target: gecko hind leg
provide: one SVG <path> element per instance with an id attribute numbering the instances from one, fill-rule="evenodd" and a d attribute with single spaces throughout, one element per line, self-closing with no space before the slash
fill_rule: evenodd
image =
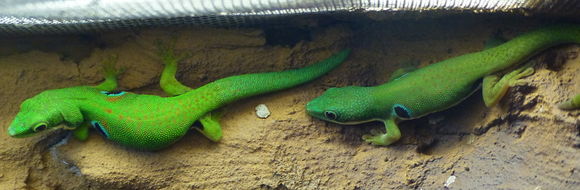
<path id="1" fill-rule="evenodd" d="M 118 86 L 117 77 L 122 71 L 116 69 L 116 64 L 118 59 L 118 55 L 111 55 L 103 61 L 102 66 L 103 64 L 103 69 L 105 81 L 104 81 L 100 84 L 94 87 L 96 88 L 96 89 L 104 91 L 114 91 L 117 87 Z"/>
<path id="2" fill-rule="evenodd" d="M 509 88 L 514 86 L 526 84 L 521 78 L 528 76 L 534 73 L 533 63 L 529 63 L 520 68 L 517 69 L 507 74 L 500 78 L 498 75 L 489 75 L 483 78 L 482 91 L 484 102 L 487 107 L 491 107 L 498 103 L 501 99 L 506 93 Z"/>
<path id="3" fill-rule="evenodd" d="M 392 73 L 390 79 L 389 77 L 388 81 L 392 81 L 397 79 L 415 70 L 417 70 L 417 67 L 409 66 L 410 67 L 406 67 L 400 68 L 396 70 Z"/>
<path id="4" fill-rule="evenodd" d="M 183 94 L 193 90 L 193 89 L 189 87 L 184 85 L 176 79 L 175 75 L 176 75 L 178 63 L 190 56 L 188 53 L 181 53 L 179 54 L 175 53 L 174 46 L 175 42 L 173 39 L 171 42 L 166 44 L 161 42 L 157 42 L 158 54 L 161 58 L 164 65 L 165 65 L 161 75 L 160 81 L 160 85 L 163 90 L 168 94 L 175 96 Z"/>
<path id="5" fill-rule="evenodd" d="M 401 68 L 398 69 L 393 72 L 388 80 L 388 81 L 392 81 L 397 79 L 405 75 L 418 69 L 418 64 L 419 66 L 420 62 L 419 60 L 410 60 L 401 63 Z"/>
<path id="6" fill-rule="evenodd" d="M 162 72 L 160 81 L 160 85 L 164 92 L 172 96 L 177 96 L 188 92 L 194 89 L 182 84 L 182 83 L 177 80 L 175 76 L 176 74 L 178 63 L 182 60 L 190 56 L 190 55 L 186 53 L 176 54 L 174 48 L 174 40 L 168 44 L 164 44 L 160 42 L 157 43 L 158 52 L 165 66 Z M 201 117 L 199 120 L 202 126 L 200 127 L 193 127 L 198 131 L 211 140 L 215 142 L 219 141 L 222 137 L 222 133 L 221 126 L 219 120 L 221 117 L 221 113 L 216 111 L 212 111 Z"/>
<path id="7" fill-rule="evenodd" d="M 208 113 L 198 120 L 201 122 L 202 126 L 200 127 L 194 127 L 194 128 L 205 136 L 212 141 L 217 142 L 221 140 L 222 136 L 222 130 L 219 121 L 221 117 L 221 112 L 214 111 Z"/>
<path id="8" fill-rule="evenodd" d="M 73 136 L 77 139 L 81 141 L 85 141 L 88 137 L 89 133 L 89 128 L 90 124 L 88 122 L 84 122 L 84 123 L 75 129 L 74 128 L 73 135 Z"/>
<path id="9" fill-rule="evenodd" d="M 401 138 L 401 133 L 398 126 L 397 125 L 393 119 L 391 119 L 384 121 L 384 122 L 387 132 L 383 134 L 375 134 L 378 132 L 374 131 L 370 131 L 374 134 L 368 135 L 363 135 L 363 140 L 370 143 L 374 145 L 379 145 L 384 146 L 389 145 L 397 141 Z"/>

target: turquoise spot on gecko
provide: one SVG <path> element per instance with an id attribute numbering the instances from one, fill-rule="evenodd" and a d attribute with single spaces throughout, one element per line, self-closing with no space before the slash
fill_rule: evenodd
<path id="1" fill-rule="evenodd" d="M 100 93 L 101 93 L 108 96 L 121 96 L 127 93 L 124 91 L 111 92 L 107 91 L 100 91 Z"/>
<path id="2" fill-rule="evenodd" d="M 407 119 L 412 117 L 412 111 L 403 105 L 399 104 L 395 104 L 393 107 L 393 113 L 394 113 L 400 118 Z"/>
<path id="3" fill-rule="evenodd" d="M 103 126 L 103 125 L 99 124 L 101 123 L 97 121 L 91 121 L 91 125 L 96 129 L 97 129 L 97 131 L 107 138 L 111 137 L 110 136 L 108 132 Z"/>

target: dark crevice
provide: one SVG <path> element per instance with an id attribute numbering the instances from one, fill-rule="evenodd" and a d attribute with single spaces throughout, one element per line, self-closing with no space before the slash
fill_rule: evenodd
<path id="1" fill-rule="evenodd" d="M 540 61 L 540 62 L 545 64 L 547 69 L 553 71 L 560 71 L 566 63 L 567 61 L 575 58 L 579 55 L 577 51 L 562 51 L 554 50 L 558 48 L 559 47 L 555 47 L 550 49 L 553 49 L 549 51 L 548 51 L 541 56 Z"/>
<path id="2" fill-rule="evenodd" d="M 282 28 L 273 28 L 265 29 L 264 32 L 266 40 L 266 45 L 273 46 L 282 46 L 291 47 L 295 45 L 301 41 L 311 41 L 312 39 L 310 30 L 294 27 L 284 27 Z"/>
<path id="3" fill-rule="evenodd" d="M 429 138 L 427 141 L 423 141 L 417 146 L 416 151 L 418 153 L 428 155 L 432 155 L 433 153 L 433 148 L 436 147 L 439 141 L 438 139 L 434 138 Z"/>
<path id="4" fill-rule="evenodd" d="M 477 135 L 481 135 L 485 133 L 491 129 L 492 128 L 506 123 L 510 124 L 523 121 L 536 121 L 539 119 L 524 115 L 514 114 L 510 114 L 509 116 L 497 118 L 486 125 L 475 129 L 473 130 L 473 134 Z"/>
<path id="5" fill-rule="evenodd" d="M 192 126 L 192 128 L 197 128 L 201 130 L 204 130 L 204 128 L 202 124 L 199 120 L 196 120 Z"/>
<path id="6" fill-rule="evenodd" d="M 537 96 L 533 98 L 533 99 L 529 101 L 525 101 L 526 97 L 525 95 L 529 94 L 537 90 L 537 87 L 535 87 L 527 85 L 522 85 L 524 86 L 516 86 L 510 89 L 511 93 L 508 93 L 508 97 L 504 98 L 507 100 L 510 100 L 509 112 L 514 113 L 519 113 L 522 111 L 530 109 L 536 106 L 538 102 L 538 98 Z"/>
<path id="7" fill-rule="evenodd" d="M 271 186 L 266 184 L 261 184 L 260 187 L 260 189 L 269 190 L 288 190 L 289 188 L 283 184 L 278 184 L 278 186 L 274 187 Z"/>

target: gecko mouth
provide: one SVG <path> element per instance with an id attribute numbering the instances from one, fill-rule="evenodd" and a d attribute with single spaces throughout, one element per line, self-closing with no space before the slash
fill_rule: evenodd
<path id="1" fill-rule="evenodd" d="M 324 112 L 313 104 L 312 105 L 312 101 L 308 103 L 307 102 L 306 108 L 306 112 L 310 115 L 317 118 L 326 120 L 325 119 L 322 114 Z"/>
<path id="2" fill-rule="evenodd" d="M 32 134 L 34 133 L 27 129 L 28 130 L 17 130 L 19 129 L 23 129 L 24 127 L 25 126 L 21 125 L 17 127 L 13 125 L 11 125 L 8 129 L 8 135 L 11 137 L 17 138 L 21 138 L 28 137 L 34 135 Z"/>

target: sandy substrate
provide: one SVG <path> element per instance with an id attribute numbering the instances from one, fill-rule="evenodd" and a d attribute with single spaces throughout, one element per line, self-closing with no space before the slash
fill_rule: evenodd
<path id="1" fill-rule="evenodd" d="M 306 103 L 330 87 L 352 85 L 376 85 L 385 82 L 393 71 L 402 66 L 415 65 L 423 66 L 466 53 L 481 50 L 486 40 L 499 30 L 507 39 L 548 22 L 527 18 L 449 18 L 377 22 L 351 22 L 319 25 L 315 22 L 296 30 L 228 29 L 194 28 L 144 30 L 136 32 L 120 32 L 91 36 L 30 37 L 16 40 L 1 40 L 0 69 L 0 189 L 7 189 L 443 189 L 447 181 L 450 189 L 570 189 L 580 187 L 580 111 L 560 111 L 554 105 L 580 91 L 580 45 L 559 46 L 540 53 L 531 60 L 537 62 L 535 74 L 526 78 L 527 85 L 511 89 L 499 105 L 489 109 L 484 106 L 479 91 L 454 108 L 419 119 L 401 123 L 403 139 L 390 147 L 377 147 L 363 143 L 360 137 L 374 128 L 383 128 L 379 123 L 348 126 L 327 123 L 308 116 L 304 109 Z M 87 84 L 96 84 L 101 80 L 100 61 L 113 54 L 119 55 L 119 66 L 125 69 L 120 81 L 121 89 L 142 93 L 164 95 L 157 85 L 162 66 L 155 52 L 155 41 L 177 38 L 177 50 L 193 53 L 191 57 L 181 64 L 178 78 L 189 86 L 196 87 L 223 77 L 246 73 L 276 71 L 306 66 L 320 60 L 345 47 L 353 48 L 353 54 L 342 66 L 316 81 L 283 91 L 242 100 L 223 108 L 224 116 L 221 121 L 225 137 L 220 143 L 214 143 L 193 131 L 171 147 L 157 152 L 142 152 L 124 148 L 108 141 L 93 130 L 86 143 L 68 137 L 68 133 L 60 130 L 24 139 L 9 138 L 5 131 L 22 101 L 44 90 Z M 267 119 L 256 118 L 254 106 L 265 103 L 273 114 Z M 276 39 L 294 36 L 289 42 Z"/>

